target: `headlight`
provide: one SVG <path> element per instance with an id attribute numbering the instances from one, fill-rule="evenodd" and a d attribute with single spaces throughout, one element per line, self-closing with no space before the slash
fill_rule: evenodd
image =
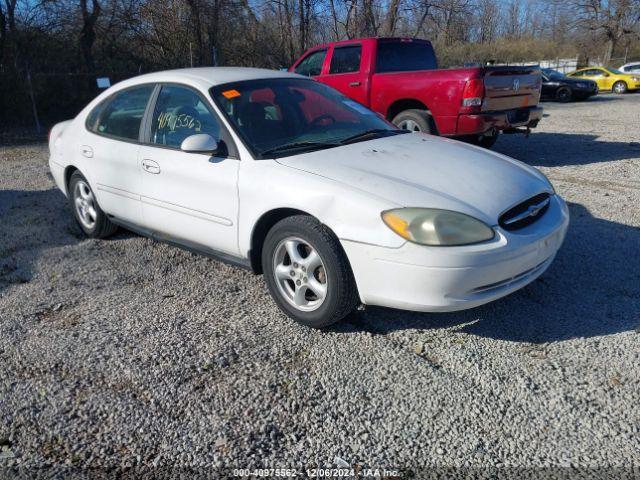
<path id="1" fill-rule="evenodd" d="M 495 234 L 493 229 L 476 219 L 465 214 L 447 210 L 424 208 L 401 208 L 382 212 L 382 219 L 389 228 L 405 239 L 418 244 L 434 246 L 447 246 L 466 245 L 491 240 Z"/>
<path id="2" fill-rule="evenodd" d="M 634 77 L 636 76 L 632 77 L 632 80 L 636 82 L 639 82 L 640 81 L 640 77 Z"/>

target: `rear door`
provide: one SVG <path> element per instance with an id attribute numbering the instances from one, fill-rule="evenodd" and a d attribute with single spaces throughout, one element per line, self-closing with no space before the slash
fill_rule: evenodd
<path id="1" fill-rule="evenodd" d="M 162 85 L 155 104 L 146 136 L 147 145 L 141 146 L 139 168 L 142 178 L 142 204 L 145 226 L 159 236 L 198 248 L 206 247 L 213 250 L 234 255 L 238 254 L 237 233 L 237 221 L 239 205 L 237 184 L 240 161 L 228 153 L 235 150 L 216 113 L 201 94 L 186 85 Z M 216 139 L 221 147 L 216 155 L 183 152 L 180 148 L 183 140 L 190 135 L 207 133 Z"/>
<path id="2" fill-rule="evenodd" d="M 86 172 L 97 196 L 99 205 L 105 212 L 118 218 L 138 225 L 142 224 L 142 213 L 140 200 L 141 188 L 141 177 L 138 165 L 138 156 L 140 148 L 140 132 L 143 118 L 155 85 L 151 84 L 129 88 L 118 92 L 95 108 L 88 117 L 86 125 L 88 131 L 81 141 L 80 151 L 90 165 Z"/>
<path id="3" fill-rule="evenodd" d="M 538 104 L 541 92 L 541 73 L 539 68 L 535 67 L 486 67 L 484 75 L 485 97 L 482 106 L 482 111 L 501 111 L 533 106 Z"/>
<path id="4" fill-rule="evenodd" d="M 369 106 L 368 91 L 369 86 L 367 81 L 368 75 L 363 66 L 362 43 L 354 43 L 352 44 L 333 46 L 328 72 L 322 76 L 322 82 L 338 90 L 345 95 L 365 106 Z"/>

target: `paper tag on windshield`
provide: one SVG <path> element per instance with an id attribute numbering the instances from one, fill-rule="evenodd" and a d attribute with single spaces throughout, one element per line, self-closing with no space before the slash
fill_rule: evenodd
<path id="1" fill-rule="evenodd" d="M 374 113 L 365 107 L 358 103 L 354 101 L 350 100 L 345 100 L 342 102 L 346 105 L 359 113 L 367 115 L 374 115 Z"/>

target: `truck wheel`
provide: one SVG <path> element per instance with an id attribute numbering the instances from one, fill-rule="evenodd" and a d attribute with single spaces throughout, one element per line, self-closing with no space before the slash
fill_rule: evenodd
<path id="1" fill-rule="evenodd" d="M 570 89 L 566 87 L 560 87 L 556 92 L 555 97 L 558 102 L 565 103 L 571 101 L 573 96 L 572 93 L 571 89 Z"/>
<path id="2" fill-rule="evenodd" d="M 613 86 L 613 91 L 617 94 L 623 94 L 627 92 L 627 84 L 623 81 L 617 81 Z"/>
<path id="3" fill-rule="evenodd" d="M 392 123 L 402 129 L 414 132 L 419 132 L 431 134 L 437 134 L 432 116 L 427 111 L 416 109 L 410 109 L 401 112 L 393 118 Z"/>
<path id="4" fill-rule="evenodd" d="M 322 328 L 341 320 L 355 309 L 359 301 L 357 289 L 348 260 L 338 240 L 330 230 L 312 217 L 304 215 L 296 215 L 282 220 L 272 227 L 265 240 L 262 253 L 262 263 L 265 281 L 271 294 L 279 308 L 288 316 L 303 325 L 314 328 Z"/>

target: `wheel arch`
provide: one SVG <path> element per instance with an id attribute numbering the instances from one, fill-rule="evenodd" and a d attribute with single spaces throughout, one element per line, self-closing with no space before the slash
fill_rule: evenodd
<path id="1" fill-rule="evenodd" d="M 615 81 L 612 86 L 612 90 L 615 89 L 616 84 L 617 84 L 621 83 L 625 85 L 626 92 L 627 90 L 628 92 L 630 88 L 630 84 L 624 79 L 619 79 Z"/>
<path id="2" fill-rule="evenodd" d="M 252 271 L 256 274 L 262 274 L 262 250 L 264 242 L 269 231 L 276 223 L 286 218 L 297 215 L 304 215 L 314 219 L 326 227 L 337 240 L 342 247 L 339 237 L 332 228 L 315 215 L 307 211 L 295 208 L 286 207 L 272 209 L 262 214 L 254 226 L 251 235 L 250 250 L 248 255 Z M 350 261 L 345 252 L 345 256 L 351 270 Z"/>
<path id="3" fill-rule="evenodd" d="M 387 120 L 392 121 L 394 117 L 404 110 L 414 109 L 423 110 L 430 113 L 430 110 L 428 106 L 422 102 L 416 99 L 410 98 L 405 98 L 396 100 L 388 107 L 386 116 Z"/>
<path id="4" fill-rule="evenodd" d="M 65 168 L 64 173 L 64 182 L 65 192 L 68 197 L 69 193 L 69 184 L 71 177 L 75 171 L 80 171 L 77 167 L 73 165 L 70 165 Z"/>
<path id="5" fill-rule="evenodd" d="M 317 219 L 317 217 L 308 212 L 294 208 L 275 208 L 262 214 L 254 226 L 251 235 L 249 257 L 251 268 L 255 274 L 262 274 L 262 248 L 268 232 L 276 223 L 288 217 L 298 215 L 306 215 Z"/>

